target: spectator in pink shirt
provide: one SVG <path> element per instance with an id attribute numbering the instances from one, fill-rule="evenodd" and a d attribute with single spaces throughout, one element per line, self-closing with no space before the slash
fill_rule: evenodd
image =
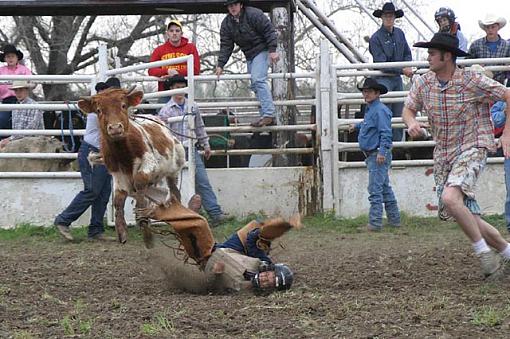
<path id="1" fill-rule="evenodd" d="M 23 53 L 13 45 L 5 45 L 0 54 L 0 62 L 6 62 L 5 66 L 0 67 L 0 75 L 31 75 L 32 73 L 29 68 L 19 63 L 23 58 Z M 8 84 L 0 84 L 0 99 L 2 103 L 7 104 L 17 103 L 17 100 L 14 91 L 9 89 L 10 85 Z M 11 120 L 11 111 L 0 112 L 0 129 L 12 129 Z"/>

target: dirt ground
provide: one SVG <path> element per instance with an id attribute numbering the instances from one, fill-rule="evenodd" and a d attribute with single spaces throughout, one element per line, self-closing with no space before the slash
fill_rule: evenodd
<path id="1" fill-rule="evenodd" d="M 249 294 L 216 295 L 210 294 L 193 294 L 171 288 L 152 256 L 145 250 L 139 237 L 131 238 L 128 244 L 79 242 L 66 243 L 59 239 L 31 237 L 0 241 L 0 338 L 60 338 L 64 337 L 97 338 L 202 338 L 209 337 L 232 338 L 272 338 L 285 336 L 289 338 L 371 338 L 426 337 L 459 338 L 474 337 L 507 338 L 510 332 L 510 282 L 488 283 L 479 275 L 477 261 L 460 231 L 452 227 L 409 232 L 405 228 L 394 232 L 388 231 L 378 234 L 346 233 L 330 230 L 317 230 L 310 227 L 285 237 L 285 248 L 277 247 L 273 255 L 278 261 L 288 263 L 295 271 L 295 284 L 289 292 L 260 296 Z M 157 251 L 171 253 L 170 249 L 161 245 Z"/>

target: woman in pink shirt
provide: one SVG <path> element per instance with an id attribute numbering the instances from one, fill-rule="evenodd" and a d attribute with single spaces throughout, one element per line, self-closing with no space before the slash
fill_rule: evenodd
<path id="1" fill-rule="evenodd" d="M 26 67 L 18 62 L 23 59 L 23 53 L 13 45 L 5 45 L 0 54 L 0 62 L 6 62 L 5 66 L 0 67 L 0 75 L 30 75 L 33 73 Z M 4 104 L 16 103 L 17 101 L 15 94 L 12 90 L 9 89 L 10 84 L 0 84 L 0 99 Z M 11 129 L 11 111 L 0 112 L 0 129 Z"/>

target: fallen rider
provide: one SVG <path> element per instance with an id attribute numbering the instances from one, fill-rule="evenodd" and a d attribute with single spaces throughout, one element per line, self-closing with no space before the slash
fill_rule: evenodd
<path id="1" fill-rule="evenodd" d="M 254 220 L 249 223 L 230 236 L 225 242 L 215 243 L 206 219 L 190 209 L 183 206 L 177 199 L 173 199 L 172 203 L 167 207 L 161 205 L 144 211 L 145 215 L 150 218 L 168 223 L 172 228 L 175 234 L 187 256 L 195 261 L 199 269 L 205 274 L 209 290 L 222 291 L 241 291 L 246 290 L 270 292 L 277 290 L 288 290 L 292 285 L 294 278 L 293 273 L 287 265 L 279 263 L 274 263 L 269 254 L 271 247 L 271 242 L 293 228 L 301 228 L 301 219 L 298 214 L 287 220 L 280 218 L 267 219 L 261 222 Z"/>

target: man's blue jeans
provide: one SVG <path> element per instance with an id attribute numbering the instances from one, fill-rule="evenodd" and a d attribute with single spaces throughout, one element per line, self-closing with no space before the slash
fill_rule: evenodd
<path id="1" fill-rule="evenodd" d="M 510 159 L 505 159 L 504 162 L 504 171 L 505 175 L 506 193 L 505 212 L 506 226 L 509 233 L 510 231 Z"/>
<path id="2" fill-rule="evenodd" d="M 376 78 L 378 83 L 382 84 L 390 91 L 403 91 L 403 83 L 402 79 L 400 75 L 394 76 L 384 76 Z M 391 103 L 386 104 L 391 110 L 393 114 L 393 117 L 402 117 L 403 106 L 404 106 L 403 102 L 399 102 L 397 103 Z M 399 128 L 392 129 L 393 137 L 392 136 L 393 141 L 402 141 L 403 135 L 403 129 Z"/>
<path id="3" fill-rule="evenodd" d="M 205 210 L 211 219 L 219 218 L 223 213 L 217 201 L 217 198 L 210 184 L 202 157 L 198 152 L 198 151 L 195 147 L 195 191 L 200 195 L 202 200 L 202 204 Z"/>
<path id="4" fill-rule="evenodd" d="M 365 160 L 369 173 L 369 180 L 368 189 L 370 206 L 369 215 L 369 224 L 374 228 L 382 228 L 383 204 L 386 211 L 389 224 L 393 226 L 400 226 L 400 214 L 394 193 L 390 185 L 388 172 L 391 165 L 392 156 L 390 151 L 387 156 L 384 163 L 380 165 L 376 163 L 377 152 L 372 152 Z"/>
<path id="5" fill-rule="evenodd" d="M 251 74 L 251 88 L 255 93 L 257 98 L 261 105 L 260 114 L 263 117 L 275 117 L 275 108 L 272 97 L 271 91 L 267 82 L 268 77 L 269 59 L 269 55 L 268 51 L 262 51 L 251 60 L 247 61 L 248 72 Z"/>
<path id="6" fill-rule="evenodd" d="M 103 221 L 109 199 L 111 192 L 111 184 L 112 178 L 104 165 L 96 165 L 92 168 L 88 161 L 87 157 L 90 151 L 98 151 L 96 148 L 82 141 L 78 154 L 78 159 L 80 171 L 84 186 L 83 190 L 77 194 L 68 207 L 60 214 L 55 219 L 54 224 L 58 224 L 68 226 L 77 219 L 91 206 L 91 217 L 90 224 L 88 228 L 88 237 L 92 237 L 96 235 L 104 232 L 104 228 Z"/>

